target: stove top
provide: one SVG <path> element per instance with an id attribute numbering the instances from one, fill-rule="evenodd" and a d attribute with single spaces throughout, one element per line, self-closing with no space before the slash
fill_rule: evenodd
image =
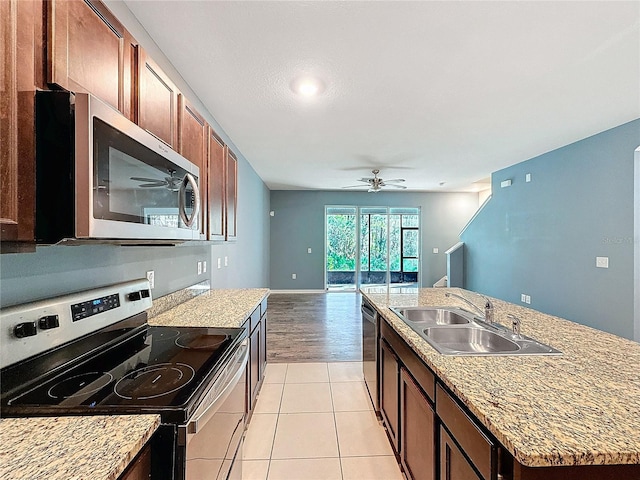
<path id="1" fill-rule="evenodd" d="M 72 415 L 134 413 L 161 413 L 163 423 L 186 422 L 209 384 L 220 374 L 221 368 L 246 336 L 245 329 L 201 328 L 180 328 L 148 326 L 145 311 L 113 323 L 88 334 L 5 367 L 2 372 L 0 416 Z"/>

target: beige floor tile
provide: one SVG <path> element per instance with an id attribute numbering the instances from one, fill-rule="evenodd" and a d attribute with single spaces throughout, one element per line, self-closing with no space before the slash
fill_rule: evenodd
<path id="1" fill-rule="evenodd" d="M 297 363 L 295 364 L 288 364 L 285 383 L 320 383 L 329 382 L 327 363 Z"/>
<path id="2" fill-rule="evenodd" d="M 259 393 L 254 413 L 279 413 L 280 409 L 280 406 L 284 384 L 282 383 L 273 383 L 269 384 L 263 383 Z"/>
<path id="3" fill-rule="evenodd" d="M 266 480 L 269 468 L 269 460 L 243 460 L 242 465 L 242 480 Z"/>
<path id="4" fill-rule="evenodd" d="M 284 383 L 286 375 L 288 364 L 284 363 L 268 363 L 266 368 L 265 373 L 264 383 Z"/>
<path id="5" fill-rule="evenodd" d="M 284 385 L 280 413 L 298 413 L 329 412 L 333 411 L 330 383 L 304 383 L 296 384 L 288 383 Z"/>
<path id="6" fill-rule="evenodd" d="M 366 387 L 365 382 L 331 382 L 331 388 L 334 410 L 337 412 L 344 411 L 361 411 L 374 410 Z"/>
<path id="7" fill-rule="evenodd" d="M 317 458 L 315 459 L 300 459 L 272 460 L 270 466 L 268 480 L 342 480 L 340 458 Z"/>
<path id="8" fill-rule="evenodd" d="M 338 457 L 338 447 L 333 413 L 298 413 L 296 414 L 280 414 L 271 459 L 311 458 L 328 457 Z"/>
<path id="9" fill-rule="evenodd" d="M 243 450 L 243 459 L 255 460 L 260 459 L 268 460 L 271 455 L 278 417 L 278 414 L 253 414 L 248 428 L 246 433 Z"/>
<path id="10" fill-rule="evenodd" d="M 392 455 L 391 447 L 388 441 L 383 427 L 379 424 L 373 411 L 367 411 L 365 412 L 336 412 L 335 415 L 339 446 L 341 457 L 350 456 L 363 456 Z"/>
<path id="11" fill-rule="evenodd" d="M 331 382 L 348 382 L 352 381 L 357 382 L 361 382 L 364 380 L 362 366 L 362 362 L 336 362 L 328 364 L 329 376 Z"/>
<path id="12" fill-rule="evenodd" d="M 403 480 L 403 476 L 394 456 L 374 456 L 372 457 L 355 457 L 341 458 L 343 480 Z"/>

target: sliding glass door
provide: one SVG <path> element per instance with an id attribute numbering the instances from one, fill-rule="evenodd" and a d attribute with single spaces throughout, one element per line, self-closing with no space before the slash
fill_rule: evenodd
<path id="1" fill-rule="evenodd" d="M 325 208 L 326 236 L 326 261 L 325 286 L 328 291 L 354 290 L 363 285 L 389 285 L 418 286 L 419 278 L 419 247 L 420 239 L 419 224 L 420 212 L 418 208 L 406 208 L 337 206 Z"/>

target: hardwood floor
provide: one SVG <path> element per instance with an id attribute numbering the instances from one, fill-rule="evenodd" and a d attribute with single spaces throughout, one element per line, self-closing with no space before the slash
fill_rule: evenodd
<path id="1" fill-rule="evenodd" d="M 268 299 L 267 355 L 268 362 L 317 362 L 360 361 L 362 357 L 360 294 L 355 293 L 306 293 L 296 294 L 272 293 Z"/>

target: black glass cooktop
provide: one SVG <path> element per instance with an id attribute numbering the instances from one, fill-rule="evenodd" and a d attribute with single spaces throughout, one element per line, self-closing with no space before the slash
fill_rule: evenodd
<path id="1" fill-rule="evenodd" d="M 243 329 L 151 327 L 145 324 L 128 330 L 118 339 L 111 339 L 112 345 L 97 349 L 86 347 L 87 342 L 97 343 L 95 339 L 87 338 L 78 344 L 74 343 L 40 358 L 29 360 L 11 370 L 3 371 L 2 416 L 52 414 L 120 413 L 176 412 L 177 422 L 186 419 L 197 398 L 216 375 L 219 367 L 245 334 Z M 47 371 L 47 363 L 55 366 L 52 373 L 37 374 Z M 20 380 L 19 376 L 29 376 L 32 371 L 35 378 Z M 9 392 L 4 389 L 13 385 L 13 389 Z"/>

